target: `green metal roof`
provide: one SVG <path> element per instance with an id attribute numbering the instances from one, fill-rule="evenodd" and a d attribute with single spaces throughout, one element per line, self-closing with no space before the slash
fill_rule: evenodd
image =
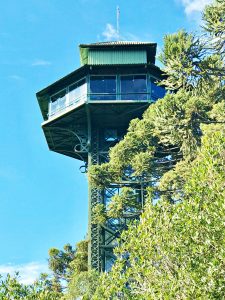
<path id="1" fill-rule="evenodd" d="M 108 51 L 100 50 L 94 50 L 90 49 L 89 51 L 88 58 L 88 65 L 105 65 L 126 64 L 147 64 L 147 57 L 146 50 L 106 50 Z"/>
<path id="2" fill-rule="evenodd" d="M 156 43 L 147 42 L 135 41 L 109 41 L 105 42 L 101 42 L 86 44 L 82 44 L 79 46 L 84 47 L 90 47 L 101 46 L 99 47 L 106 46 L 125 46 L 142 45 L 156 45 Z"/>
<path id="3" fill-rule="evenodd" d="M 144 62 L 139 58 L 137 63 L 150 63 L 154 64 L 155 62 L 156 49 L 157 45 L 156 43 L 147 42 L 125 41 L 114 41 L 112 42 L 106 42 L 86 44 L 82 44 L 78 47 L 80 47 L 80 57 L 82 65 L 90 64 L 89 59 L 90 61 L 89 55 L 92 55 L 93 51 L 98 51 L 98 56 L 101 54 L 104 59 L 103 52 L 110 51 L 115 52 L 113 59 L 109 57 L 109 52 L 107 55 L 108 57 L 107 64 L 109 64 L 108 61 L 112 60 L 116 64 L 121 64 L 120 57 L 116 63 L 115 59 L 116 51 L 118 54 L 121 51 L 127 54 L 126 63 L 130 64 L 135 63 L 137 58 L 135 60 L 131 53 L 137 53 L 140 52 L 140 55 L 143 55 L 143 51 L 145 51 L 146 58 L 146 62 Z M 139 55 L 135 54 L 137 57 Z"/>

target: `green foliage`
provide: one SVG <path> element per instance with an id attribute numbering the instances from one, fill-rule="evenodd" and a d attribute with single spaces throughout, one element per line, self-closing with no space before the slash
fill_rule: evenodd
<path id="1" fill-rule="evenodd" d="M 138 200 L 138 196 L 134 190 L 128 187 L 124 187 L 119 195 L 114 195 L 111 200 L 108 207 L 108 217 L 115 218 L 125 218 L 133 215 L 140 214 L 140 213 L 142 209 L 142 205 Z"/>
<path id="2" fill-rule="evenodd" d="M 68 286 L 68 291 L 64 297 L 63 296 L 62 300 L 80 299 L 87 300 L 92 299 L 94 293 L 98 285 L 99 275 L 99 273 L 93 270 L 92 271 L 79 273 L 72 277 L 72 278 Z"/>
<path id="3" fill-rule="evenodd" d="M 170 201 L 176 201 L 180 198 L 179 194 L 173 197 L 172 193 L 179 193 L 179 187 L 183 181 L 181 175 L 176 175 L 179 167 L 181 172 L 186 173 L 182 168 L 182 164 L 181 160 L 190 161 L 196 156 L 197 147 L 200 146 L 202 133 L 201 124 L 206 123 L 210 123 L 222 121 L 223 117 L 223 101 L 220 94 L 215 100 L 211 95 L 204 97 L 196 96 L 182 89 L 175 94 L 167 94 L 164 98 L 151 105 L 144 114 L 142 119 L 131 122 L 128 132 L 124 139 L 111 149 L 110 154 L 110 161 L 100 166 L 91 167 L 89 171 L 91 183 L 101 188 L 109 182 L 124 182 L 127 178 L 137 182 L 142 182 L 146 183 L 150 186 L 155 186 L 156 182 L 162 181 L 159 185 L 159 189 L 156 188 L 156 199 L 159 193 L 163 194 Z M 128 203 L 130 208 L 136 209 L 134 201 L 129 201 L 120 196 L 116 196 L 108 207 L 106 211 L 103 205 L 99 204 L 95 209 L 96 215 L 99 217 L 94 220 L 98 223 L 104 223 L 106 217 L 117 217 L 122 216 Z M 172 186 L 170 176 L 175 176 Z M 129 174 L 127 176 L 127 170 L 131 170 Z M 175 167 L 177 171 L 174 173 Z"/>
<path id="4" fill-rule="evenodd" d="M 224 56 L 225 52 L 225 47 L 224 43 L 225 37 L 225 4 L 223 0 L 215 0 L 213 4 L 207 7 L 206 8 L 203 15 L 204 25 L 203 27 L 205 31 L 209 34 L 209 38 L 207 39 L 211 40 L 211 49 L 218 52 Z"/>
<path id="5" fill-rule="evenodd" d="M 67 282 L 66 288 L 62 294 L 60 298 L 55 299 L 68 300 L 80 298 L 85 299 L 90 299 L 94 293 L 98 283 L 99 274 L 94 271 L 88 271 L 88 240 L 83 240 L 76 244 L 75 250 L 70 244 L 65 245 L 63 250 L 60 250 L 53 248 L 49 250 L 49 266 L 53 273 L 56 282 L 62 283 L 62 279 Z"/>
<path id="6" fill-rule="evenodd" d="M 219 122 L 223 123 L 224 122 L 225 110 L 225 100 L 223 100 L 220 102 L 215 104 L 212 109 L 209 113 L 209 115 L 211 119 L 216 121 Z"/>
<path id="7" fill-rule="evenodd" d="M 105 205 L 101 203 L 97 203 L 99 204 L 96 204 L 94 208 L 92 210 L 93 215 L 92 222 L 94 224 L 104 224 L 106 222 L 107 216 L 105 208 Z"/>
<path id="8" fill-rule="evenodd" d="M 70 263 L 68 267 L 70 276 L 69 277 L 67 288 L 61 299 L 62 300 L 68 300 L 81 298 L 85 300 L 92 299 L 92 296 L 94 293 L 98 284 L 99 275 L 96 271 L 92 270 L 93 271 L 88 271 L 88 241 L 84 240 L 76 244 L 76 248 L 73 259 Z"/>
<path id="9" fill-rule="evenodd" d="M 111 182 L 119 182 L 122 186 L 128 179 L 148 186 L 149 194 L 146 200 L 145 208 L 139 222 L 131 223 L 127 231 L 123 232 L 119 246 L 115 251 L 117 260 L 110 273 L 100 275 L 100 283 L 92 299 L 225 299 L 225 273 L 224 269 L 225 253 L 225 217 L 225 71 L 225 35 L 225 1 L 215 0 L 212 5 L 207 6 L 203 14 L 204 30 L 201 36 L 190 34 L 182 30 L 175 34 L 166 36 L 161 60 L 164 64 L 165 79 L 160 83 L 172 91 L 147 109 L 141 120 L 136 119 L 132 121 L 123 140 L 110 150 L 110 158 L 109 163 L 90 169 L 90 178 L 95 178 L 94 182 L 95 186 L 105 187 Z M 135 210 L 132 193 L 125 197 L 117 194 L 104 212 L 107 217 L 123 218 L 126 207 L 129 203 L 129 209 Z M 105 178 L 100 182 L 99 178 Z"/>
<path id="10" fill-rule="evenodd" d="M 196 81 L 201 73 L 201 69 L 202 59 L 204 55 L 204 48 L 200 41 L 200 39 L 193 35 L 182 30 L 177 33 L 170 35 L 166 35 L 164 38 L 164 48 L 162 53 L 159 58 L 164 65 L 164 72 L 169 76 L 162 83 L 166 85 L 169 89 L 174 90 L 181 88 L 186 88 L 191 89 L 191 87 L 196 85 Z"/>
<path id="11" fill-rule="evenodd" d="M 88 269 L 88 241 L 86 240 L 82 240 L 76 244 L 76 249 L 74 257 L 69 266 L 70 270 L 71 268 L 71 273 L 76 274 L 83 272 L 86 272 Z"/>
<path id="12" fill-rule="evenodd" d="M 58 281 L 62 279 L 68 281 L 70 277 L 71 274 L 70 263 L 74 260 L 76 251 L 72 248 L 72 246 L 68 244 L 64 246 L 64 251 L 56 248 L 51 248 L 49 251 L 49 258 L 48 263 L 49 261 L 49 267 L 52 271 L 56 280 Z"/>
<path id="13" fill-rule="evenodd" d="M 213 47 L 211 34 L 200 37 L 188 33 L 183 30 L 171 35 L 166 35 L 164 39 L 164 48 L 162 54 L 160 55 L 160 59 L 164 66 L 163 70 L 167 76 L 166 79 L 162 80 L 161 84 L 165 85 L 170 90 L 177 90 L 182 88 L 190 92 L 195 95 L 208 95 L 212 89 L 219 87 L 225 75 L 224 62 L 223 55 Z"/>
<path id="14" fill-rule="evenodd" d="M 161 83 L 171 90 L 176 90 L 182 88 L 191 92 L 196 95 L 209 95 L 214 90 L 221 87 L 221 82 L 223 82 L 225 74 L 224 58 L 225 52 L 225 46 L 224 42 L 225 38 L 225 4 L 223 0 L 215 0 L 212 5 L 207 6 L 203 14 L 203 32 L 201 36 L 188 33 L 183 30 L 171 35 L 166 35 L 164 39 L 164 48 L 160 58 L 161 61 L 164 65 L 164 71 L 167 76 Z"/>
<path id="15" fill-rule="evenodd" d="M 101 188 L 105 186 L 110 184 L 110 182 L 111 182 L 117 178 L 119 179 L 121 172 L 119 168 L 119 167 L 116 169 L 110 168 L 112 167 L 108 164 L 104 164 L 104 162 L 101 166 L 97 165 L 94 165 L 90 166 L 88 174 L 89 180 L 89 182 L 91 182 L 93 186 L 98 186 L 96 187 Z"/>
<path id="16" fill-rule="evenodd" d="M 84 272 L 87 271 L 88 259 L 88 241 L 84 240 L 76 244 L 75 250 L 70 244 L 66 244 L 63 249 L 64 250 L 60 250 L 52 247 L 49 251 L 49 267 L 52 272 L 56 282 L 60 283 L 60 280 L 63 280 L 69 282 L 74 273 Z"/>
<path id="17" fill-rule="evenodd" d="M 183 202 L 176 205 L 169 204 L 162 199 L 155 205 L 148 203 L 139 223 L 132 226 L 122 236 L 123 244 L 115 250 L 118 258 L 111 272 L 101 275 L 101 282 L 93 299 L 223 299 L 225 295 L 225 273 L 224 269 L 225 251 L 225 188 L 225 154 L 225 127 L 220 125 L 205 125 L 203 129 L 204 135 L 202 142 L 202 146 L 198 151 L 196 158 L 193 162 L 186 165 L 188 175 L 183 186 Z"/>
<path id="18" fill-rule="evenodd" d="M 69 295 L 71 288 L 75 294 L 75 287 L 72 288 L 72 283 L 76 281 L 75 279 L 79 280 L 79 284 L 86 284 L 87 280 L 91 275 L 87 272 L 88 268 L 88 241 L 84 240 L 77 243 L 75 250 L 70 244 L 66 244 L 62 250 L 51 248 L 49 251 L 49 267 L 53 274 L 53 278 L 46 274 L 42 274 L 33 284 L 27 285 L 20 283 L 18 273 L 13 277 L 8 274 L 5 279 L 1 278 L 0 287 L 0 300 L 15 300 L 19 299 L 32 300 L 49 300 L 72 299 L 70 298 L 64 298 Z M 67 291 L 62 292 L 66 288 L 65 282 L 71 282 L 68 286 Z M 89 289 L 93 289 L 94 283 L 84 292 L 88 294 Z"/>
<path id="19" fill-rule="evenodd" d="M 168 201 L 170 203 L 177 203 L 183 200 L 183 194 L 182 189 L 186 179 L 188 175 L 188 165 L 189 161 L 185 160 L 180 162 L 176 164 L 175 168 L 165 173 L 162 177 L 159 184 L 159 189 L 161 193 L 161 199 Z"/>
<path id="20" fill-rule="evenodd" d="M 99 224 L 100 225 L 105 223 L 108 217 L 109 218 L 115 218 L 113 219 L 122 218 L 129 218 L 130 216 L 134 216 L 139 215 L 142 210 L 142 203 L 139 202 L 137 193 L 132 189 L 127 187 L 123 187 L 125 188 L 122 188 L 120 194 L 117 194 L 112 197 L 110 202 L 106 209 L 105 205 L 100 203 L 95 205 L 92 212 L 93 212 L 93 218 L 92 222 L 95 224 Z"/>
<path id="21" fill-rule="evenodd" d="M 25 285 L 19 282 L 19 275 L 17 272 L 14 277 L 8 274 L 4 279 L 0 276 L 1 281 L 0 282 L 0 300 L 18 300 L 22 299 L 27 300 L 52 300 L 61 299 L 62 293 L 58 291 L 55 287 L 54 280 L 50 279 L 47 274 L 42 274 L 39 279 L 34 282 L 34 283 L 29 285 Z"/>

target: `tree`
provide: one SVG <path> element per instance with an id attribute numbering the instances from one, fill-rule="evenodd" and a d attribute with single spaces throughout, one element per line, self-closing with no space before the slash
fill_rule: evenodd
<path id="1" fill-rule="evenodd" d="M 53 276 L 49 276 L 48 274 L 41 274 L 39 278 L 32 284 L 28 285 L 20 283 L 19 277 L 19 273 L 17 273 L 13 276 L 8 275 L 4 278 L 0 277 L 1 280 L 0 285 L 0 300 L 14 300 L 18 299 L 33 300 L 53 300 L 73 299 L 78 296 L 82 296 L 86 299 L 90 299 L 89 296 L 93 294 L 96 287 L 98 275 L 94 272 L 88 272 L 88 242 L 84 240 L 77 243 L 75 249 L 69 244 L 67 244 L 63 247 L 63 251 L 52 247 L 49 251 L 49 269 L 53 272 Z"/>
<path id="2" fill-rule="evenodd" d="M 203 25 L 203 27 L 207 35 L 209 44 L 214 52 L 221 54 L 224 59 L 225 49 L 225 42 L 224 44 L 225 36 L 225 25 L 224 18 L 225 4 L 223 0 L 217 0 L 211 5 L 207 7 L 206 8 L 203 14 L 204 27 Z"/>
<path id="3" fill-rule="evenodd" d="M 141 120 L 133 120 L 124 139 L 111 149 L 109 162 L 99 166 L 93 166 L 89 171 L 89 178 L 95 186 L 103 187 L 112 182 L 123 182 L 127 169 L 131 170 L 129 177 L 144 180 L 147 184 L 149 193 L 146 199 L 145 209 L 139 221 L 135 221 L 122 235 L 115 252 L 117 260 L 110 273 L 101 275 L 100 283 L 93 299 L 225 299 L 224 269 L 225 247 L 224 235 L 225 183 L 224 171 L 225 167 L 225 63 L 224 53 L 225 1 L 217 0 L 212 5 L 207 6 L 203 14 L 203 33 L 199 36 L 182 31 L 165 37 L 164 49 L 160 59 L 165 65 L 164 71 L 167 76 L 161 83 L 166 86 L 169 91 L 165 97 L 149 107 Z M 113 213 L 123 213 L 129 198 L 120 197 L 113 207 Z M 103 213 L 108 215 L 112 214 L 110 206 Z"/>
<path id="4" fill-rule="evenodd" d="M 91 299 L 94 293 L 98 283 L 99 274 L 94 271 L 88 271 L 88 240 L 82 240 L 76 244 L 75 250 L 70 244 L 65 245 L 62 250 L 60 250 L 52 247 L 49 251 L 49 267 L 53 273 L 55 285 L 58 291 L 64 291 L 61 295 L 61 300 L 65 300 L 76 299 L 82 297 L 82 299 Z"/>
<path id="5" fill-rule="evenodd" d="M 53 300 L 60 299 L 62 295 L 61 293 L 54 289 L 54 283 L 51 279 L 47 274 L 41 274 L 39 279 L 36 280 L 33 284 L 27 285 L 20 283 L 19 279 L 19 275 L 17 272 L 14 277 L 8 274 L 5 278 L 0 277 L 1 281 L 0 282 L 0 300 L 22 300 L 20 299 L 28 300 Z"/>
<path id="6" fill-rule="evenodd" d="M 165 85 L 169 91 L 164 98 L 159 100 L 147 109 L 141 120 L 137 119 L 131 121 L 128 131 L 123 140 L 110 150 L 108 163 L 90 167 L 89 172 L 89 178 L 93 185 L 101 188 L 106 186 L 111 182 L 122 182 L 126 178 L 138 181 L 151 188 L 155 201 L 164 194 L 168 201 L 176 202 L 178 197 L 172 198 L 176 191 L 179 193 L 179 185 L 184 184 L 180 177 L 176 184 L 168 189 L 161 189 L 166 186 L 165 182 L 166 176 L 169 180 L 168 172 L 173 170 L 178 163 L 182 170 L 182 161 L 192 161 L 196 156 L 197 150 L 201 143 L 202 134 L 201 124 L 222 122 L 215 119 L 212 112 L 219 106 L 223 106 L 225 95 L 225 87 L 224 83 L 225 69 L 223 51 L 219 50 L 211 41 L 213 36 L 217 36 L 217 43 L 224 44 L 223 35 L 218 33 L 213 25 L 213 20 L 218 23 L 218 17 L 213 19 L 210 10 L 217 16 L 216 11 L 220 10 L 220 27 L 224 27 L 224 5 L 222 1 L 216 1 L 213 5 L 206 8 L 204 15 L 205 25 L 204 34 L 198 37 L 183 31 L 164 37 L 164 48 L 161 59 L 165 66 L 164 71 L 167 76 L 161 83 Z M 111 206 L 105 211 L 97 207 L 97 213 L 110 216 Z M 103 220 L 99 215 L 98 220 Z M 127 176 L 127 170 L 131 171 Z M 123 198 L 120 203 L 124 203 Z M 126 204 L 121 206 L 126 208 Z"/>
<path id="7" fill-rule="evenodd" d="M 101 282 L 94 299 L 132 299 L 223 299 L 225 295 L 224 263 L 225 255 L 225 243 L 224 239 L 225 231 L 224 225 L 225 219 L 225 172 L 225 126 L 218 125 L 206 125 L 202 128 L 204 135 L 201 148 L 199 149 L 195 159 L 187 167 L 185 184 L 182 189 L 183 197 L 182 202 L 175 205 L 161 199 L 156 205 L 152 205 L 150 197 L 140 221 L 132 226 L 122 235 L 123 243 L 116 251 L 118 259 L 110 273 L 102 275 Z"/>
<path id="8" fill-rule="evenodd" d="M 79 299 L 88 300 L 92 299 L 93 296 L 95 292 L 99 282 L 99 274 L 96 270 L 92 270 L 90 271 L 86 271 L 78 273 L 74 273 L 74 274 L 71 279 L 68 286 L 68 290 L 63 299 L 64 300 Z"/>
<path id="9" fill-rule="evenodd" d="M 63 251 L 52 247 L 49 251 L 49 269 L 53 272 L 53 276 L 46 274 L 41 274 L 39 278 L 32 284 L 28 285 L 20 283 L 19 277 L 19 273 L 17 273 L 13 276 L 7 275 L 5 279 L 0 276 L 0 300 L 14 300 L 18 299 L 33 300 L 57 300 L 70 299 L 75 296 L 85 296 L 87 300 L 88 295 L 93 294 L 96 287 L 97 279 L 97 275 L 93 272 L 88 273 L 88 242 L 84 240 L 77 243 L 75 249 L 69 244 L 67 244 L 63 247 Z M 92 284 L 89 282 L 93 276 Z"/>
<path id="10" fill-rule="evenodd" d="M 70 263 L 72 262 L 75 257 L 75 255 L 76 251 L 74 250 L 70 244 L 66 244 L 63 248 L 65 250 L 60 250 L 56 248 L 53 248 L 49 249 L 49 260 L 48 258 L 49 266 L 50 270 L 52 270 L 55 280 L 58 282 L 61 280 L 68 281 L 71 275 L 72 271 L 70 267 Z"/>
<path id="11" fill-rule="evenodd" d="M 75 250 L 70 244 L 66 244 L 63 248 L 63 251 L 56 248 L 51 248 L 49 251 L 49 267 L 53 274 L 55 281 L 60 284 L 60 280 L 65 284 L 69 282 L 74 275 L 82 272 L 86 272 L 88 269 L 88 240 L 82 240 L 76 244 Z"/>

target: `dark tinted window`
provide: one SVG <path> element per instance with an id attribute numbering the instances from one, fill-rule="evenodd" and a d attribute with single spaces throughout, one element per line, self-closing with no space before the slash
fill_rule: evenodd
<path id="1" fill-rule="evenodd" d="M 156 100 L 160 98 L 163 98 L 165 96 L 166 92 L 165 88 L 161 86 L 158 86 L 153 79 L 151 82 L 151 96 L 152 100 Z"/>
<path id="2" fill-rule="evenodd" d="M 121 99 L 124 100 L 146 100 L 147 98 L 147 94 L 146 76 L 144 75 L 133 75 L 131 76 L 121 76 Z"/>
<path id="3" fill-rule="evenodd" d="M 90 83 L 90 90 L 91 96 L 90 94 L 90 99 L 95 100 L 115 100 L 116 98 L 116 76 L 91 76 Z"/>

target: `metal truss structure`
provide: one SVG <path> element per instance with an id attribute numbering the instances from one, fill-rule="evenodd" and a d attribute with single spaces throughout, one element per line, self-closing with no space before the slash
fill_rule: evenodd
<path id="1" fill-rule="evenodd" d="M 121 187 L 125 186 L 130 187 L 136 191 L 140 191 L 137 196 L 138 200 L 143 206 L 144 200 L 144 191 L 141 187 L 139 182 L 130 182 L 128 181 L 120 184 L 112 183 L 107 187 L 101 190 L 89 185 L 89 248 L 89 266 L 99 271 L 109 270 L 111 267 L 115 259 L 113 252 L 114 247 L 117 245 L 117 240 L 120 236 L 122 231 L 126 229 L 127 225 L 130 221 L 139 217 L 139 214 L 135 213 L 130 213 L 126 216 L 121 218 L 108 218 L 104 224 L 95 224 L 93 221 L 94 213 L 93 215 L 94 207 L 98 204 L 103 204 L 106 210 L 113 196 L 120 193 Z M 88 165 L 95 165 L 108 161 L 108 151 L 105 150 L 110 148 L 105 141 L 102 130 L 99 128 L 91 129 L 90 145 L 91 145 L 88 155 Z"/>
<path id="2" fill-rule="evenodd" d="M 52 141 L 52 146 L 54 151 L 74 157 L 84 162 L 80 168 L 82 173 L 86 173 L 89 165 L 97 165 L 108 161 L 108 155 L 110 147 L 116 144 L 119 140 L 109 142 L 105 135 L 106 130 L 105 126 L 98 126 L 92 122 L 92 115 L 87 104 L 86 111 L 85 122 L 82 126 L 70 121 L 75 119 L 76 115 L 68 117 L 68 122 L 65 117 L 44 126 L 46 138 Z M 138 193 L 138 201 L 144 203 L 144 194 L 143 189 L 140 185 L 140 180 L 136 181 L 130 181 L 126 180 L 122 183 L 112 183 L 107 187 L 102 190 L 92 187 L 90 183 L 88 187 L 89 217 L 88 231 L 89 247 L 89 256 L 88 261 L 90 269 L 94 269 L 98 271 L 104 271 L 110 269 L 115 259 L 113 252 L 114 247 L 117 245 L 117 240 L 120 236 L 121 232 L 127 228 L 127 224 L 133 219 L 136 219 L 139 215 L 131 213 L 122 218 L 108 218 L 105 224 L 98 225 L 93 222 L 94 214 L 93 215 L 94 208 L 98 203 L 103 204 L 107 208 L 113 196 L 120 193 L 122 186 L 130 187 Z M 120 131 L 120 140 L 126 132 L 126 128 L 117 128 L 117 131 Z M 133 112 L 133 107 L 126 107 L 126 115 Z"/>

